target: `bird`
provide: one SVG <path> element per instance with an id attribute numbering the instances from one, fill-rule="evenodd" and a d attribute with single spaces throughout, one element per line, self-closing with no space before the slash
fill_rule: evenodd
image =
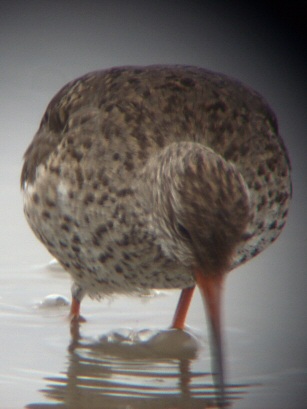
<path id="1" fill-rule="evenodd" d="M 21 177 L 25 216 L 33 232 L 72 277 L 72 299 L 70 315 L 72 321 L 81 320 L 80 303 L 85 295 L 98 299 L 113 294 L 137 294 L 153 289 L 181 289 L 181 294 L 172 324 L 172 328 L 183 329 L 195 286 L 201 290 L 211 336 L 212 370 L 220 397 L 220 408 L 225 405 L 225 388 L 221 312 L 222 297 L 225 279 L 229 272 L 259 254 L 278 237 L 286 222 L 291 196 L 291 167 L 287 150 L 279 133 L 276 116 L 264 98 L 249 86 L 224 74 L 188 65 L 151 65 L 114 67 L 89 73 L 68 83 L 56 94 L 47 107 L 37 132 L 25 153 Z"/>

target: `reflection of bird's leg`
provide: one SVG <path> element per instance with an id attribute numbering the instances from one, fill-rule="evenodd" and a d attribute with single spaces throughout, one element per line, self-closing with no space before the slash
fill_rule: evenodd
<path id="1" fill-rule="evenodd" d="M 183 400 L 187 400 L 191 398 L 191 393 L 190 384 L 192 376 L 190 370 L 190 360 L 187 359 L 183 359 L 179 361 L 179 365 L 180 375 L 179 384 L 182 397 Z"/>
<path id="2" fill-rule="evenodd" d="M 80 322 L 79 322 L 76 320 L 72 320 L 70 324 L 70 327 L 71 341 L 68 348 L 69 352 L 74 352 L 75 349 L 79 347 L 79 343 L 81 339 L 80 330 Z"/>

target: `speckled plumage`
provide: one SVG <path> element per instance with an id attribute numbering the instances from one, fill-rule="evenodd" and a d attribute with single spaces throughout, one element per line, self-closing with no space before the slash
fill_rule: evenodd
<path id="1" fill-rule="evenodd" d="M 287 153 L 279 134 L 274 114 L 259 94 L 226 76 L 190 66 L 152 66 L 148 67 L 125 67 L 90 73 L 66 85 L 50 102 L 36 135 L 25 154 L 21 182 L 24 193 L 24 207 L 27 220 L 37 236 L 72 276 L 76 292 L 99 296 L 116 292 L 133 292 L 150 288 L 184 288 L 194 285 L 193 267 L 200 265 L 207 274 L 214 274 L 220 270 L 230 270 L 253 257 L 275 240 L 285 223 L 291 193 L 290 168 Z"/>

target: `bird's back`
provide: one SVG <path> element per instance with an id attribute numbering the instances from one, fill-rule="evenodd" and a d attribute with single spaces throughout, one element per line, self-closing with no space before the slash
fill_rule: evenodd
<path id="1" fill-rule="evenodd" d="M 83 162 L 81 172 L 76 166 L 76 183 L 81 185 L 90 180 L 93 173 L 98 175 L 99 183 L 124 195 L 132 182 L 149 157 L 173 142 L 189 141 L 203 144 L 236 165 L 248 186 L 253 216 L 246 233 L 245 241 L 238 249 L 232 265 L 234 267 L 256 255 L 278 236 L 285 222 L 291 194 L 290 167 L 287 152 L 279 135 L 275 115 L 260 95 L 240 83 L 225 76 L 199 68 L 184 66 L 150 66 L 146 67 L 122 67 L 91 73 L 66 85 L 51 101 L 42 120 L 39 131 L 25 154 L 25 162 L 22 174 L 22 185 L 33 184 L 37 176 L 39 165 L 45 165 L 54 156 L 51 169 L 55 175 L 59 174 L 59 165 L 69 159 L 73 159 L 76 164 Z M 91 192 L 87 191 L 88 201 L 92 201 Z"/>

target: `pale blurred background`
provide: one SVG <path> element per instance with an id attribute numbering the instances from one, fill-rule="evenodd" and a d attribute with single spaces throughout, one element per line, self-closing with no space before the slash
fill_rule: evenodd
<path id="1" fill-rule="evenodd" d="M 280 130 L 292 160 L 294 196 L 287 225 L 279 240 L 269 249 L 251 262 L 231 274 L 228 279 L 224 306 L 229 380 L 235 382 L 258 383 L 242 399 L 234 404 L 233 408 L 264 409 L 304 409 L 307 401 L 307 321 L 306 226 L 307 176 L 306 133 L 307 128 L 306 43 L 307 1 L 280 2 L 276 1 L 202 1 L 57 1 L 9 1 L 1 0 L 0 5 L 0 222 L 0 409 L 15 409 L 34 402 L 50 402 L 39 390 L 46 388 L 44 378 L 65 370 L 69 331 L 64 312 L 46 314 L 34 307 L 47 295 L 54 292 L 70 297 L 70 281 L 66 275 L 46 267 L 51 257 L 28 228 L 23 216 L 19 180 L 23 154 L 35 133 L 48 102 L 65 83 L 89 71 L 120 65 L 175 63 L 201 66 L 230 75 L 253 87 L 265 97 L 277 114 Z M 164 328 L 169 325 L 176 302 L 177 293 L 145 304 L 138 300 L 116 300 L 111 304 L 86 301 L 83 313 L 90 319 L 82 331 L 100 335 L 113 326 L 147 327 Z M 206 339 L 207 335 L 200 298 L 196 295 L 188 323 Z M 130 310 L 129 320 L 120 318 Z"/>

